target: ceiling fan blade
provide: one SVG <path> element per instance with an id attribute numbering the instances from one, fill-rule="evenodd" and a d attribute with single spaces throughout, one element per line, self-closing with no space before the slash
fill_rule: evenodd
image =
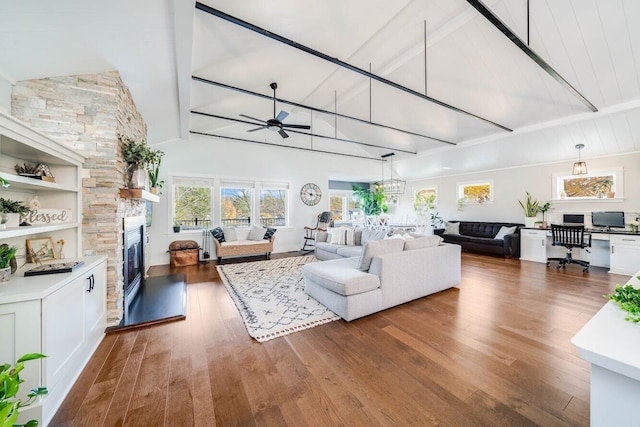
<path id="1" fill-rule="evenodd" d="M 278 132 L 281 136 L 283 138 L 288 138 L 289 136 L 283 129 L 279 129 Z"/>
<path id="2" fill-rule="evenodd" d="M 266 123 L 268 123 L 267 122 L 261 119 L 260 119 L 243 114 L 238 114 L 242 117 L 248 118 L 259 122 Z"/>
<path id="3" fill-rule="evenodd" d="M 275 118 L 278 121 L 282 122 L 289 114 L 289 113 L 283 110 L 281 110 Z"/>
<path id="4" fill-rule="evenodd" d="M 283 124 L 283 128 L 284 127 L 295 129 L 309 129 L 312 128 L 308 125 L 290 124 Z"/>
<path id="5" fill-rule="evenodd" d="M 246 131 L 248 132 L 253 132 L 264 129 L 268 126 L 261 126 L 256 128 L 248 130 Z"/>

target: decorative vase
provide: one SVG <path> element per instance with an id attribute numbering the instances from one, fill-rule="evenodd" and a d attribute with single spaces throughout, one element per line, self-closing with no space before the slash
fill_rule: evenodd
<path id="1" fill-rule="evenodd" d="M 147 173 L 145 169 L 139 164 L 135 163 L 130 163 L 127 168 L 127 187 L 139 189 L 140 188 L 145 188 L 147 183 Z"/>
<path id="2" fill-rule="evenodd" d="M 11 273 L 11 267 L 8 267 L 0 269 L 0 283 L 4 283 L 9 282 L 9 280 Z"/>
<path id="3" fill-rule="evenodd" d="M 534 228 L 537 220 L 537 217 L 525 217 L 524 219 L 525 227 L 528 228 Z"/>

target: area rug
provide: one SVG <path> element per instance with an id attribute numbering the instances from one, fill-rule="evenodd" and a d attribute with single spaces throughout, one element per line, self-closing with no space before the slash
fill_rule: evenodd
<path id="1" fill-rule="evenodd" d="M 241 314 L 250 336 L 261 342 L 326 323 L 339 319 L 337 315 L 304 292 L 304 280 L 301 274 L 301 268 L 305 263 L 315 262 L 314 256 L 303 256 L 264 261 L 217 266 L 218 273 Z"/>

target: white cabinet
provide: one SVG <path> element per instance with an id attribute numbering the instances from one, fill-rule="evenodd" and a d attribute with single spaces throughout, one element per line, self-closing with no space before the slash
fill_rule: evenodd
<path id="1" fill-rule="evenodd" d="M 47 425 L 102 339 L 106 325 L 106 256 L 83 257 L 84 265 L 71 273 L 24 277 L 24 270 L 32 266 L 18 270 L 8 284 L 0 286 L 0 333 L 10 339 L 0 347 L 0 356 L 5 357 L 0 362 L 12 362 L 24 353 L 39 352 L 49 357 L 25 364 L 24 379 L 21 389 L 25 392 L 35 387 L 46 386 L 50 394 L 31 407 L 25 413 Z"/>
<path id="2" fill-rule="evenodd" d="M 82 252 L 81 243 L 81 213 L 82 205 L 81 170 L 84 160 L 83 156 L 37 132 L 14 118 L 0 113 L 0 176 L 10 183 L 9 188 L 0 188 L 0 197 L 16 201 L 23 201 L 28 207 L 30 199 L 37 195 L 41 208 L 47 209 L 71 209 L 71 217 L 68 222 L 35 224 L 31 226 L 13 226 L 0 230 L 0 243 L 18 246 L 19 257 L 25 256 L 25 238 L 42 237 L 52 237 L 54 243 L 63 238 L 65 242 L 64 250 L 67 257 L 80 256 Z M 55 183 L 18 175 L 15 170 L 15 165 L 25 164 L 36 165 L 41 163 L 47 165 L 55 178 Z"/>
<path id="3" fill-rule="evenodd" d="M 640 269 L 640 235 L 618 235 L 612 234 L 610 237 L 610 272 L 627 275 L 631 275 Z"/>
<path id="4" fill-rule="evenodd" d="M 546 244 L 547 238 L 547 234 L 546 230 L 536 230 L 523 228 L 520 231 L 521 250 L 520 259 L 525 260 L 539 262 L 546 262 L 547 260 Z"/>

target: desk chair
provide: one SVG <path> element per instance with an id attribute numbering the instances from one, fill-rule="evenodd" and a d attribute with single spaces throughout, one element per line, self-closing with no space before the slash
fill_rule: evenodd
<path id="1" fill-rule="evenodd" d="M 333 226 L 332 212 L 327 211 L 320 213 L 317 217 L 317 222 L 315 227 L 304 227 L 305 232 L 303 248 L 300 250 L 303 252 L 312 252 L 315 248 L 315 244 L 316 236 L 318 231 L 326 231 L 327 227 Z"/>
<path id="2" fill-rule="evenodd" d="M 567 248 L 567 255 L 563 258 L 559 258 L 551 257 L 547 259 L 547 266 L 549 266 L 551 261 L 559 261 L 557 269 L 566 268 L 566 264 L 577 264 L 583 267 L 583 272 L 588 272 L 590 262 L 572 258 L 572 248 L 578 248 L 585 249 L 591 246 L 591 233 L 586 233 L 583 225 L 574 226 L 564 225 L 559 225 L 551 224 L 552 238 L 552 246 L 563 246 Z"/>

